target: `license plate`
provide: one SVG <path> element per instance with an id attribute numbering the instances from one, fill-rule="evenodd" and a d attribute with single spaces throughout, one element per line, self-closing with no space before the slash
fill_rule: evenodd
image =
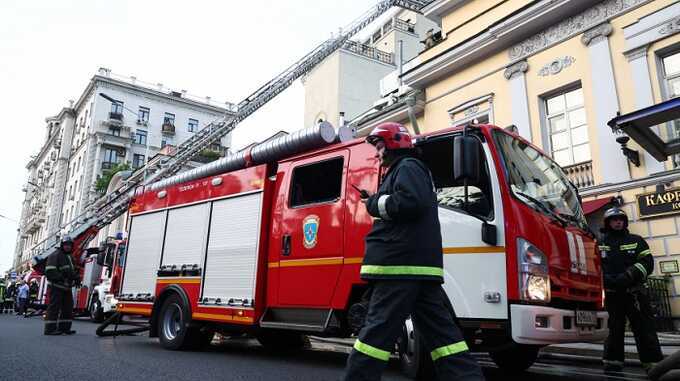
<path id="1" fill-rule="evenodd" d="M 597 316 L 595 312 L 591 311 L 576 311 L 576 326 L 597 326 Z"/>

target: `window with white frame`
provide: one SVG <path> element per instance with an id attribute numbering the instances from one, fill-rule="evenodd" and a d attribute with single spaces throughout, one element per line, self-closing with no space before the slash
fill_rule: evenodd
<path id="1" fill-rule="evenodd" d="M 544 98 L 546 114 L 546 124 L 548 132 L 552 157 L 561 167 L 591 161 L 591 154 L 589 144 L 588 128 L 582 88 L 577 88 Z"/>
<path id="2" fill-rule="evenodd" d="M 133 140 L 134 144 L 146 145 L 147 143 L 147 131 L 138 129 L 135 133 Z"/>
<path id="3" fill-rule="evenodd" d="M 662 58 L 664 77 L 668 94 L 668 98 L 674 98 L 680 96 L 680 51 L 676 51 L 674 54 L 668 55 Z"/>
<path id="4" fill-rule="evenodd" d="M 138 112 L 138 121 L 141 125 L 142 124 L 148 123 L 149 120 L 150 110 L 148 107 L 144 107 L 140 106 Z"/>

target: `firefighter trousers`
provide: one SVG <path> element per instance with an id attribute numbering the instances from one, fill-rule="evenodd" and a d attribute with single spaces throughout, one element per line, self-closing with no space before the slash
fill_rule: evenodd
<path id="1" fill-rule="evenodd" d="M 654 317 L 647 290 L 643 289 L 635 292 L 607 292 L 605 301 L 607 310 L 609 314 L 609 334 L 605 342 L 603 359 L 605 364 L 618 365 L 622 366 L 624 359 L 624 340 L 626 324 L 626 318 L 630 321 L 641 363 L 647 368 L 663 359 L 655 327 Z"/>
<path id="2" fill-rule="evenodd" d="M 49 289 L 49 303 L 46 313 L 44 331 L 45 334 L 53 333 L 57 331 L 65 332 L 71 330 L 73 313 L 73 297 L 71 289 L 61 288 L 50 286 Z"/>
<path id="3" fill-rule="evenodd" d="M 460 330 L 455 323 L 453 314 L 447 297 L 439 282 L 410 280 L 381 280 L 371 282 L 372 290 L 366 320 L 348 360 L 344 379 L 349 381 L 380 380 L 382 372 L 386 366 L 398 336 L 402 334 L 402 325 L 410 315 L 417 333 L 423 338 L 427 351 L 433 360 L 437 379 L 442 380 L 484 380 L 481 369 L 469 352 Z"/>

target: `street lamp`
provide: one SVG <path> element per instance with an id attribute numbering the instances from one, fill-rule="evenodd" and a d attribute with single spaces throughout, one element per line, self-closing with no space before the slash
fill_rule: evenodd
<path id="1" fill-rule="evenodd" d="M 145 183 L 147 174 L 147 165 L 149 161 L 149 148 L 150 140 L 152 136 L 151 130 L 147 128 L 147 136 L 145 152 L 144 174 L 143 178 Z M 119 102 L 105 93 L 100 92 L 98 95 L 112 103 L 116 104 Z M 130 113 L 136 117 L 139 115 L 127 107 L 122 103 L 122 108 Z"/>

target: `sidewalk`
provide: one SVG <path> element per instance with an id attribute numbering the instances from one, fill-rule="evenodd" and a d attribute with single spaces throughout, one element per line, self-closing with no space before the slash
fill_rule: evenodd
<path id="1" fill-rule="evenodd" d="M 574 343 L 572 344 L 561 344 L 548 346 L 542 349 L 540 353 L 540 358 L 590 362 L 595 363 L 601 363 L 603 352 L 603 343 Z M 667 356 L 680 350 L 680 334 L 672 333 L 658 333 L 662 353 Z M 632 332 L 626 332 L 625 343 L 625 365 L 640 366 L 640 363 Z"/>

